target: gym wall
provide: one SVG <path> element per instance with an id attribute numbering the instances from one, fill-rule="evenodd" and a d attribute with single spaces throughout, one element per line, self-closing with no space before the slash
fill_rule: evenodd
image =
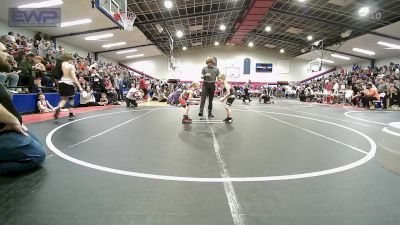
<path id="1" fill-rule="evenodd" d="M 248 81 L 249 79 L 255 82 L 295 81 L 302 80 L 312 75 L 308 70 L 308 62 L 303 60 L 289 57 L 284 54 L 275 54 L 276 50 L 258 49 L 254 48 L 230 46 L 222 46 L 182 52 L 182 50 L 174 55 L 177 60 L 177 67 L 175 71 L 168 71 L 167 56 L 152 57 L 122 62 L 124 64 L 141 71 L 161 79 L 176 78 L 183 80 L 200 80 L 201 70 L 205 65 L 205 59 L 209 56 L 216 56 L 218 60 L 218 67 L 222 73 L 233 73 L 236 67 L 240 74 L 232 76 L 228 75 L 230 81 Z M 273 63 L 273 69 L 272 73 L 262 73 L 256 72 L 256 63 Z M 251 62 L 250 75 L 243 75 L 244 58 L 250 58 Z M 289 65 L 288 68 L 278 68 L 278 62 L 281 67 L 284 65 Z M 323 70 L 327 70 L 333 68 L 324 66 Z"/>

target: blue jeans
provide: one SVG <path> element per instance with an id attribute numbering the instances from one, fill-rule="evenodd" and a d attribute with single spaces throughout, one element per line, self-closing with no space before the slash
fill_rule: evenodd
<path id="1" fill-rule="evenodd" d="M 4 85 L 8 80 L 9 84 L 8 86 L 13 87 L 17 86 L 18 84 L 19 79 L 19 75 L 14 73 L 13 73 L 9 75 L 3 74 L 5 73 L 0 73 L 0 83 Z"/>
<path id="2" fill-rule="evenodd" d="M 17 172 L 21 172 L 32 169 L 39 166 L 44 162 L 46 157 L 46 153 L 44 148 L 37 138 L 32 134 L 28 132 L 29 136 L 24 136 L 20 134 L 13 132 L 8 133 L 0 134 L 0 174 L 13 173 Z"/>

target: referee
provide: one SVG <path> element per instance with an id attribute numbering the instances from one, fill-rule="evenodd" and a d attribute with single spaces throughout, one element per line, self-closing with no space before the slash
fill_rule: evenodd
<path id="1" fill-rule="evenodd" d="M 215 89 L 215 83 L 217 78 L 220 73 L 218 68 L 216 67 L 214 58 L 210 57 L 208 57 L 206 61 L 207 66 L 202 69 L 202 73 L 203 85 L 201 99 L 200 109 L 199 116 L 203 116 L 203 112 L 207 95 L 209 99 L 208 110 L 208 117 L 214 117 L 212 113 L 212 102 L 214 97 Z"/>

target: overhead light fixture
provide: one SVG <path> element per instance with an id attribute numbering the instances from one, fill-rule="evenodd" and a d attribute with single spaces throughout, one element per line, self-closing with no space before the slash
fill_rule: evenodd
<path id="1" fill-rule="evenodd" d="M 185 46 L 181 49 L 184 51 L 188 50 L 187 49 L 187 47 Z"/>
<path id="2" fill-rule="evenodd" d="M 346 56 L 335 54 L 331 54 L 331 57 L 338 58 L 346 60 L 350 60 L 352 59 Z"/>
<path id="3" fill-rule="evenodd" d="M 369 11 L 370 11 L 368 7 L 363 7 L 358 11 L 360 12 L 358 12 L 360 16 L 364 17 L 368 15 Z"/>
<path id="4" fill-rule="evenodd" d="M 24 5 L 18 6 L 18 8 L 43 8 L 56 6 L 64 4 L 62 0 L 48 0 L 50 1 L 45 1 L 33 3 L 26 4 Z"/>
<path id="5" fill-rule="evenodd" d="M 102 45 L 103 48 L 109 48 L 117 46 L 125 45 L 128 43 L 124 42 L 116 42 L 118 43 L 114 43 Z"/>
<path id="6" fill-rule="evenodd" d="M 343 32 L 342 31 L 341 36 L 343 38 L 347 38 L 351 35 L 352 31 L 353 30 L 347 30 Z"/>
<path id="7" fill-rule="evenodd" d="M 316 59 L 323 62 L 332 63 L 332 64 L 335 63 L 334 61 L 330 60 L 323 59 L 319 58 Z"/>
<path id="8" fill-rule="evenodd" d="M 169 9 L 172 8 L 173 4 L 172 1 L 168 0 L 167 0 L 164 2 L 164 6 Z"/>
<path id="9" fill-rule="evenodd" d="M 102 34 L 98 35 L 90 36 L 83 38 L 86 40 L 99 40 L 99 39 L 112 37 L 115 35 L 112 33 L 105 33 L 107 34 Z"/>
<path id="10" fill-rule="evenodd" d="M 380 41 L 376 43 L 379 45 L 381 45 L 389 48 L 390 49 L 398 49 L 398 50 L 400 49 L 400 45 L 388 43 L 386 42 L 384 42 Z"/>
<path id="11" fill-rule="evenodd" d="M 321 40 L 319 40 L 313 43 L 311 44 L 315 46 L 319 46 L 319 45 L 321 42 Z"/>
<path id="12" fill-rule="evenodd" d="M 273 29 L 269 26 L 268 26 L 264 29 L 268 32 L 269 32 Z"/>
<path id="13" fill-rule="evenodd" d="M 280 49 L 280 53 L 282 54 L 286 52 L 285 51 L 284 49 Z"/>
<path id="14" fill-rule="evenodd" d="M 305 2 L 305 0 L 297 0 L 300 2 Z"/>
<path id="15" fill-rule="evenodd" d="M 254 43 L 253 42 L 249 42 L 248 45 L 249 47 L 253 47 L 254 45 Z"/>
<path id="16" fill-rule="evenodd" d="M 307 38 L 308 41 L 312 41 L 313 40 L 313 36 L 312 35 L 308 35 Z"/>
<path id="17" fill-rule="evenodd" d="M 164 29 L 158 22 L 155 26 L 158 32 L 161 33 L 162 33 Z"/>
<path id="18" fill-rule="evenodd" d="M 357 52 L 369 55 L 371 56 L 377 54 L 375 52 L 371 51 L 358 48 L 353 48 L 352 50 L 356 52 Z"/>
<path id="19" fill-rule="evenodd" d="M 126 56 L 126 58 L 135 58 L 144 56 L 144 54 L 136 54 L 138 55 L 134 55 Z"/>
<path id="20" fill-rule="evenodd" d="M 116 54 L 123 54 L 127 53 L 136 52 L 139 50 L 135 49 L 131 49 L 129 50 L 125 50 L 116 52 Z"/>
<path id="21" fill-rule="evenodd" d="M 226 26 L 223 24 L 221 24 L 219 28 L 221 31 L 225 31 L 226 30 Z"/>
<path id="22" fill-rule="evenodd" d="M 66 22 L 62 22 L 60 26 L 62 27 L 66 27 L 78 25 L 90 23 L 93 21 L 90 19 L 80 19 L 82 20 L 78 20 Z"/>
<path id="23" fill-rule="evenodd" d="M 220 43 L 217 41 L 214 43 L 215 46 L 219 46 Z"/>
<path id="24" fill-rule="evenodd" d="M 176 36 L 179 38 L 181 38 L 183 36 L 183 32 L 179 30 L 176 32 Z"/>

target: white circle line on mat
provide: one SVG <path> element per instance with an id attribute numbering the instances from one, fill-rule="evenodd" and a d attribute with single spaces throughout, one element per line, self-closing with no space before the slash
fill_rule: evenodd
<path id="1" fill-rule="evenodd" d="M 343 172 L 350 169 L 360 166 L 372 159 L 375 155 L 376 151 L 376 144 L 372 138 L 361 132 L 346 126 L 318 119 L 307 117 L 289 114 L 273 112 L 267 112 L 261 111 L 264 113 L 280 115 L 306 119 L 328 124 L 349 130 L 361 136 L 369 142 L 370 146 L 370 150 L 367 155 L 356 161 L 346 165 L 330 169 L 313 172 L 286 175 L 272 176 L 246 177 L 229 177 L 225 178 L 217 177 L 187 177 L 163 175 L 145 173 L 129 171 L 111 168 L 94 164 L 81 160 L 77 159 L 66 154 L 60 150 L 53 144 L 52 139 L 54 133 L 69 124 L 92 118 L 120 113 L 120 112 L 101 114 L 83 118 L 61 125 L 50 131 L 46 137 L 46 143 L 49 149 L 62 158 L 73 163 L 89 168 L 105 172 L 122 175 L 143 178 L 170 181 L 199 182 L 215 183 L 228 182 L 253 182 L 274 181 L 278 181 L 300 179 L 315 177 Z M 130 111 L 125 111 L 123 112 L 142 111 L 140 110 L 132 110 Z M 235 110 L 238 111 L 252 111 L 250 110 Z"/>
<path id="2" fill-rule="evenodd" d="M 349 112 L 345 112 L 344 115 L 349 118 L 360 121 L 371 123 L 382 125 L 386 126 L 390 124 L 388 124 L 374 121 L 358 118 L 350 115 L 350 114 L 359 113 L 392 113 L 389 111 L 347 111 Z"/>

